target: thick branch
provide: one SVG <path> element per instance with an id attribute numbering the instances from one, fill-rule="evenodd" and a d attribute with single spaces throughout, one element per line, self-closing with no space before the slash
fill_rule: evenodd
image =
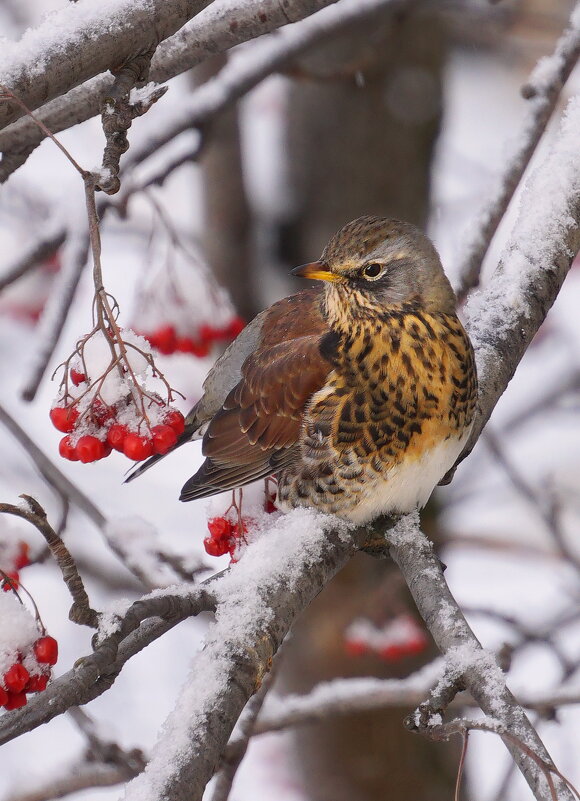
<path id="1" fill-rule="evenodd" d="M 580 54 L 580 3 L 578 3 L 570 18 L 569 25 L 559 39 L 552 55 L 541 59 L 536 66 L 522 92 L 529 101 L 529 106 L 520 130 L 514 152 L 506 159 L 507 167 L 477 218 L 472 224 L 460 260 L 459 273 L 458 298 L 463 299 L 470 290 L 478 285 L 483 261 L 490 244 L 542 136 L 556 105 L 562 89 L 577 61 Z"/>
<path id="2" fill-rule="evenodd" d="M 274 30 L 290 22 L 296 22 L 337 0 L 260 0 L 260 10 L 245 0 L 234 0 L 227 5 L 211 6 L 170 39 L 160 44 L 153 59 L 150 74 L 150 80 L 161 83 L 196 66 L 210 56 Z M 37 115 L 54 134 L 99 114 L 101 96 L 110 89 L 114 79 L 108 75 L 94 78 L 77 88 L 45 105 Z M 30 153 L 45 137 L 30 120 L 20 119 L 0 133 L 0 152 L 13 155 L 16 160 L 12 167 L 7 164 L 0 165 L 0 181 L 4 181 L 23 161 L 16 158 L 24 152 L 24 162 Z"/>
<path id="3" fill-rule="evenodd" d="M 232 57 L 216 77 L 209 80 L 195 91 L 171 115 L 167 115 L 160 131 L 135 148 L 126 160 L 126 167 L 142 161 L 185 130 L 204 125 L 274 72 L 285 66 L 298 55 L 354 24 L 390 10 L 411 5 L 411 0 L 341 0 L 336 5 L 322 10 L 300 23 L 283 29 L 250 48 L 238 57 Z"/>
<path id="4" fill-rule="evenodd" d="M 0 84 L 5 85 L 13 92 L 32 110 L 99 74 L 116 68 L 171 36 L 209 4 L 210 0 L 150 0 L 146 3 L 136 3 L 131 0 L 118 0 L 114 8 L 109 4 L 94 4 L 90 14 L 87 6 L 68 5 L 52 15 L 36 29 L 27 31 L 22 40 L 6 47 L 7 52 L 3 53 L 3 66 L 0 70 Z M 0 128 L 20 118 L 23 112 L 12 103 L 0 104 Z"/>
<path id="5" fill-rule="evenodd" d="M 485 714 L 501 722 L 507 732 L 516 733 L 534 753 L 547 763 L 553 765 L 549 754 L 523 710 L 506 686 L 504 676 L 491 654 L 484 650 L 468 625 L 444 578 L 440 561 L 435 553 L 432 545 L 417 527 L 417 519 L 407 516 L 387 534 L 390 555 L 399 566 L 419 611 L 439 649 L 449 660 L 446 678 L 433 690 L 437 701 L 429 704 L 435 714 L 447 707 L 459 689 L 467 689 Z M 502 734 L 502 738 L 537 799 L 549 801 L 541 768 L 510 739 Z M 560 790 L 562 801 L 574 798 L 563 785 Z"/>

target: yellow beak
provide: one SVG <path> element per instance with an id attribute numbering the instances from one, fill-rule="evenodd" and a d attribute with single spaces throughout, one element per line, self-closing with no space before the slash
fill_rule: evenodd
<path id="1" fill-rule="evenodd" d="M 294 268 L 290 273 L 295 276 L 309 279 L 320 280 L 337 283 L 342 282 L 344 279 L 340 276 L 327 270 L 321 269 L 322 266 L 320 262 L 317 261 Z"/>

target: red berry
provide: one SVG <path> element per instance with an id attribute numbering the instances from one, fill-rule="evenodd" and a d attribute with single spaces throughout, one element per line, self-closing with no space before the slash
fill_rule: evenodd
<path id="1" fill-rule="evenodd" d="M 103 427 L 107 422 L 115 418 L 116 414 L 116 409 L 103 403 L 98 397 L 92 402 L 90 414 L 93 420 L 99 427 Z"/>
<path id="2" fill-rule="evenodd" d="M 176 433 L 172 427 L 168 425 L 156 425 L 151 430 L 154 452 L 160 454 L 165 454 L 176 444 L 178 437 Z"/>
<path id="3" fill-rule="evenodd" d="M 163 420 L 164 424 L 170 426 L 175 432 L 178 436 L 182 434 L 184 430 L 185 426 L 185 421 L 183 415 L 178 410 L 174 409 L 169 409 L 165 416 Z"/>
<path id="4" fill-rule="evenodd" d="M 9 692 L 16 693 L 20 693 L 25 687 L 30 677 L 28 670 L 20 663 L 16 663 L 9 668 L 4 675 L 3 679 L 5 687 Z"/>
<path id="5" fill-rule="evenodd" d="M 70 377 L 72 382 L 76 387 L 87 380 L 85 373 L 80 372 L 73 368 L 71 368 L 70 373 Z"/>
<path id="6" fill-rule="evenodd" d="M 203 358 L 209 355 L 211 349 L 209 342 L 197 341 L 193 341 L 191 347 L 191 353 L 199 358 Z"/>
<path id="7" fill-rule="evenodd" d="M 113 424 L 109 429 L 107 435 L 107 443 L 114 449 L 123 453 L 124 442 L 128 432 L 128 430 L 126 426 L 119 424 Z"/>
<path id="8" fill-rule="evenodd" d="M 175 329 L 172 325 L 167 325 L 159 328 L 149 336 L 147 337 L 151 345 L 163 354 L 168 355 L 174 352 L 177 340 Z"/>
<path id="9" fill-rule="evenodd" d="M 7 692 L 1 686 L 0 688 L 0 707 L 5 705 L 5 704 L 8 700 L 9 697 Z"/>
<path id="10" fill-rule="evenodd" d="M 0 580 L 2 580 L 2 587 L 3 591 L 7 592 L 13 590 L 17 590 L 19 586 L 19 573 L 16 571 L 12 571 L 8 572 L 4 572 L 4 575 L 0 574 Z"/>
<path id="11" fill-rule="evenodd" d="M 365 654 L 369 652 L 369 647 L 366 642 L 360 640 L 350 639 L 346 639 L 344 643 L 344 647 L 346 652 L 349 656 L 360 656 Z"/>
<path id="12" fill-rule="evenodd" d="M 147 458 L 153 454 L 153 444 L 150 438 L 145 436 L 141 436 L 135 433 L 129 433 L 125 438 L 123 445 L 123 453 L 129 458 L 135 461 L 141 461 Z"/>
<path id="13" fill-rule="evenodd" d="M 59 446 L 59 452 L 60 456 L 68 460 L 73 461 L 78 461 L 79 457 L 75 445 L 73 445 L 72 440 L 70 436 L 66 436 L 61 439 Z"/>
<path id="14" fill-rule="evenodd" d="M 39 663 L 52 665 L 56 664 L 58 657 L 58 642 L 52 637 L 47 635 L 40 638 L 35 642 L 33 647 L 36 658 Z"/>
<path id="15" fill-rule="evenodd" d="M 208 324 L 202 324 L 199 328 L 198 333 L 198 337 L 202 342 L 211 343 L 216 339 L 220 339 L 220 331 L 212 326 Z"/>
<path id="16" fill-rule="evenodd" d="M 106 450 L 105 445 L 102 441 L 91 435 L 84 435 L 78 441 L 76 447 L 76 452 L 79 458 L 82 463 L 88 463 L 96 461 L 102 458 L 106 455 Z"/>
<path id="17" fill-rule="evenodd" d="M 393 643 L 382 648 L 378 652 L 379 656 L 387 662 L 392 661 L 396 661 L 405 655 L 405 649 L 402 645 Z"/>
<path id="18" fill-rule="evenodd" d="M 426 637 L 421 634 L 421 636 L 418 635 L 409 639 L 404 646 L 405 652 L 409 654 L 415 654 L 420 653 L 426 649 L 427 643 Z"/>
<path id="19" fill-rule="evenodd" d="M 20 542 L 17 556 L 15 560 L 15 568 L 19 570 L 26 566 L 30 564 L 29 553 L 29 547 L 28 543 Z"/>
<path id="20" fill-rule="evenodd" d="M 204 546 L 207 553 L 212 556 L 221 556 L 228 552 L 228 546 L 226 541 L 220 541 L 216 540 L 211 537 L 206 537 L 203 541 Z"/>
<path id="21" fill-rule="evenodd" d="M 27 702 L 26 694 L 24 692 L 20 692 L 16 693 L 12 692 L 8 694 L 8 700 L 5 702 L 4 707 L 7 710 L 11 710 L 19 708 L 25 706 Z"/>
<path id="22" fill-rule="evenodd" d="M 187 337 L 180 337 L 176 339 L 175 351 L 185 353 L 192 353 L 195 348 L 195 343 L 191 338 Z"/>
<path id="23" fill-rule="evenodd" d="M 77 408 L 60 407 L 58 406 L 52 408 L 49 413 L 51 421 L 57 430 L 66 433 L 72 432 L 79 415 Z"/>
<path id="24" fill-rule="evenodd" d="M 27 693 L 40 692 L 45 691 L 48 681 L 48 676 L 44 674 L 39 675 L 31 676 L 26 686 L 25 690 Z"/>
<path id="25" fill-rule="evenodd" d="M 220 540 L 231 537 L 233 534 L 233 525 L 230 521 L 223 517 L 216 517 L 208 521 L 208 529 L 213 539 Z"/>
<path id="26" fill-rule="evenodd" d="M 234 339 L 238 336 L 245 327 L 245 323 L 243 319 L 239 316 L 235 316 L 226 327 L 225 331 L 227 338 Z"/>

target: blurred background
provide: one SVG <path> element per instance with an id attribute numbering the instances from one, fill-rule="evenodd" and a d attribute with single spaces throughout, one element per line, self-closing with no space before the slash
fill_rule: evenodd
<path id="1" fill-rule="evenodd" d="M 537 60 L 552 51 L 574 5 L 568 0 L 516 0 L 494 4 L 482 0 L 438 13 L 419 8 L 358 26 L 305 54 L 282 74 L 273 75 L 209 126 L 198 155 L 199 132 L 187 131 L 134 170 L 138 180 L 177 161 L 162 183 L 133 194 L 121 213 L 107 213 L 102 222 L 104 281 L 121 306 L 120 323 L 147 335 L 160 350 L 159 362 L 171 384 L 186 395 L 178 404 L 184 414 L 200 395 L 203 378 L 237 324 L 300 286 L 287 273 L 294 266 L 317 258 L 332 232 L 362 213 L 399 217 L 427 228 L 454 283 L 461 247 L 518 134 L 527 106 L 519 91 Z M 424 513 L 424 528 L 440 546 L 450 586 L 483 644 L 501 655 L 513 692 L 543 698 L 563 686 L 580 695 L 580 550 L 576 542 L 580 519 L 580 269 L 574 268 L 471 457 L 462 464 L 451 486 L 438 489 Z M 28 450 L 1 424 L 0 501 L 14 502 L 23 491 L 39 499 L 75 556 L 95 607 L 112 609 L 155 585 L 163 586 L 179 580 L 170 559 L 201 577 L 228 566 L 228 559 L 207 556 L 203 547 L 208 518 L 226 510 L 226 497 L 186 505 L 178 502 L 179 489 L 200 463 L 200 445 L 187 446 L 130 486 L 121 485 L 128 462 L 120 453 L 88 466 L 58 458 L 58 435 L 47 415 L 59 387 L 49 376 L 91 326 L 92 276 L 84 269 L 54 354 L 36 392 L 29 390 L 42 348 L 69 241 L 57 247 L 0 292 L 0 403 L 50 459 L 112 523 L 104 532 L 75 499 L 63 499 L 40 475 Z M 377 710 L 255 738 L 234 785 L 234 801 L 375 801 L 441 801 L 453 798 L 459 744 L 431 744 L 406 731 L 401 723 L 409 708 Z M 437 655 L 393 567 L 361 554 L 330 584 L 301 619 L 285 652 L 274 693 L 306 692 L 319 682 L 338 676 L 405 676 Z M 204 635 L 209 618 L 184 623 L 131 660 L 111 690 L 85 708 L 99 730 L 123 747 L 150 750 Z M 50 142 L 45 142 L 0 189 L 0 279 L 55 218 L 74 222 L 83 211 L 83 183 Z M 0 749 L 0 800 L 50 798 L 55 778 L 71 773 L 83 758 L 87 740 L 72 718 L 64 716 Z M 20 575 L 62 651 L 55 673 L 64 672 L 90 648 L 90 634 L 68 622 L 68 597 L 55 566 L 44 559 L 38 535 L 18 521 L 0 517 L 0 543 L 28 542 L 32 562 Z M 464 798 L 473 801 L 523 801 L 530 796 L 500 741 L 487 733 L 471 735 Z M 580 783 L 580 715 L 577 706 L 547 707 L 531 713 L 561 772 Z M 224 67 L 221 55 L 169 83 L 169 92 L 128 131 L 132 147 L 163 125 L 164 115 Z M 0 32 L 14 40 L 65 0 L 0 0 Z M 59 135 L 77 160 L 89 169 L 100 162 L 104 138 L 98 118 Z M 517 209 L 517 196 L 486 258 L 482 280 L 497 263 Z M 133 567 L 161 551 L 168 557 L 167 567 L 139 580 Z M 566 101 L 580 86 L 576 72 L 568 82 L 538 155 L 546 148 Z M 109 801 L 121 793 L 119 787 L 86 789 L 69 797 Z M 235 52 L 241 60 L 252 42 Z"/>

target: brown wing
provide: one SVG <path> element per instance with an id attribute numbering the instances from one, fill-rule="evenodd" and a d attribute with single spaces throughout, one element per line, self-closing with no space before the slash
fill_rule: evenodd
<path id="1" fill-rule="evenodd" d="M 192 500 L 243 485 L 276 472 L 294 457 L 294 447 L 299 438 L 304 407 L 310 397 L 324 385 L 332 366 L 319 354 L 320 335 L 312 335 L 283 342 L 258 352 L 247 359 L 243 369 L 243 378 L 227 397 L 223 407 L 213 418 L 203 439 L 203 453 L 207 457 L 201 469 L 184 485 L 180 500 Z"/>
<path id="2" fill-rule="evenodd" d="M 306 303 L 297 302 L 297 295 L 274 305 L 264 324 L 262 343 L 257 351 L 246 359 L 242 369 L 242 379 L 229 393 L 221 410 L 212 418 L 203 440 L 203 451 L 206 459 L 200 470 L 184 485 L 180 498 L 185 501 L 207 496 L 243 485 L 276 472 L 294 458 L 305 406 L 310 397 L 323 386 L 332 367 L 321 355 L 319 345 L 326 327 L 312 296 Z"/>

